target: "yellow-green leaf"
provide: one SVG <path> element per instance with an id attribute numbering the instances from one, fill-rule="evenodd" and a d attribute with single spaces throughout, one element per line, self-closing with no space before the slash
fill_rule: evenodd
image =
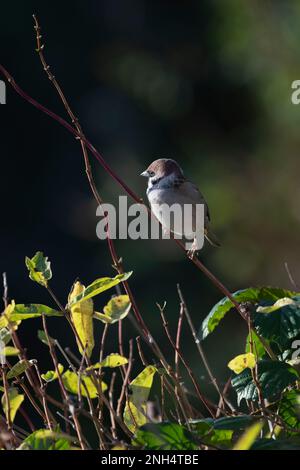
<path id="1" fill-rule="evenodd" d="M 256 422 L 247 429 L 238 440 L 235 445 L 234 444 L 233 450 L 249 450 L 256 439 L 259 435 L 263 427 L 264 423 L 263 421 L 259 421 L 257 422 Z"/>
<path id="2" fill-rule="evenodd" d="M 104 360 L 93 365 L 87 368 L 87 370 L 94 369 L 98 369 L 104 367 L 114 368 L 117 367 L 127 364 L 128 362 L 127 358 L 126 358 L 122 356 L 117 353 L 113 353 L 109 355 L 104 359 Z"/>
<path id="3" fill-rule="evenodd" d="M 7 374 L 7 379 L 10 379 L 18 376 L 24 373 L 28 368 L 32 366 L 32 364 L 30 361 L 23 359 L 18 362 L 11 368 Z"/>
<path id="4" fill-rule="evenodd" d="M 94 317 L 104 323 L 112 324 L 126 317 L 130 311 L 131 305 L 128 295 L 120 295 L 112 298 L 108 303 L 103 309 L 104 313 L 95 312 Z"/>
<path id="5" fill-rule="evenodd" d="M 45 451 L 53 450 L 57 451 L 68 450 L 80 450 L 76 447 L 74 447 L 70 444 L 74 441 L 74 437 L 60 432 L 56 432 L 46 429 L 41 429 L 34 432 L 27 437 L 21 444 L 17 449 L 18 450 L 26 451 L 27 450 L 47 450 Z"/>
<path id="6" fill-rule="evenodd" d="M 92 399 L 98 397 L 98 391 L 96 386 L 92 378 L 86 375 L 82 374 L 81 377 L 81 396 L 86 397 L 89 395 Z M 63 374 L 62 378 L 65 388 L 70 392 L 74 394 L 78 395 L 79 379 L 79 375 L 73 372 L 68 370 Z M 103 393 L 107 389 L 107 385 L 101 380 L 101 389 Z M 88 394 L 87 394 L 86 390 L 87 388 Z"/>
<path id="7" fill-rule="evenodd" d="M 57 379 L 58 377 L 58 375 L 56 371 L 54 370 L 50 370 L 43 374 L 41 374 L 42 379 L 47 382 L 51 382 Z M 58 364 L 58 369 L 61 376 L 62 372 L 63 374 L 64 368 L 62 364 Z"/>
<path id="8" fill-rule="evenodd" d="M 77 303 L 95 296 L 105 291 L 126 280 L 131 276 L 132 272 L 120 274 L 112 278 L 106 277 L 98 279 L 88 286 L 77 296 L 72 298 L 72 300 L 68 306 L 70 307 Z"/>
<path id="9" fill-rule="evenodd" d="M 158 370 L 153 366 L 147 366 L 130 384 L 130 394 L 126 403 L 123 416 L 124 422 L 130 431 L 134 432 L 140 427 L 147 423 L 148 421 L 146 414 L 146 406 L 150 391 L 152 386 L 154 375 Z"/>
<path id="10" fill-rule="evenodd" d="M 16 304 L 10 314 L 8 318 L 12 321 L 20 321 L 28 319 L 40 317 L 43 314 L 47 316 L 60 316 L 64 315 L 60 312 L 47 306 L 40 304 Z"/>
<path id="11" fill-rule="evenodd" d="M 42 330 L 38 330 L 38 339 L 45 344 L 49 346 L 49 345 L 46 333 Z M 50 337 L 49 336 L 50 343 L 54 345 L 56 340 Z"/>
<path id="12" fill-rule="evenodd" d="M 29 276 L 31 280 L 38 283 L 46 288 L 48 286 L 48 282 L 52 277 L 51 267 L 47 257 L 44 257 L 43 252 L 37 252 L 32 259 L 26 257 L 25 260 L 26 266 L 29 272 Z"/>
<path id="13" fill-rule="evenodd" d="M 13 299 L 10 304 L 8 304 L 3 314 L 0 318 L 0 329 L 8 327 L 14 330 L 16 330 L 21 322 L 19 321 L 13 322 L 15 321 L 11 320 L 11 316 L 14 311 L 15 307 L 15 302 Z"/>
<path id="14" fill-rule="evenodd" d="M 79 338 L 79 340 L 76 336 L 77 345 L 79 350 L 82 355 L 84 350 L 86 354 L 89 358 L 91 356 L 94 346 L 93 318 L 94 308 L 92 299 L 83 300 L 80 302 L 72 305 L 74 299 L 81 295 L 85 291 L 85 286 L 78 281 L 73 285 L 68 301 L 71 306 L 70 310 L 71 314 L 71 318 Z"/>
<path id="15" fill-rule="evenodd" d="M 236 374 L 240 374 L 244 370 L 247 368 L 251 369 L 255 367 L 256 363 L 255 356 L 253 353 L 246 353 L 237 356 L 228 363 L 228 365 L 229 369 L 233 370 Z"/>
<path id="16" fill-rule="evenodd" d="M 19 354 L 21 352 L 16 348 L 11 346 L 7 346 L 2 349 L 0 349 L 0 356 L 15 356 Z"/>
<path id="17" fill-rule="evenodd" d="M 6 416 L 9 421 L 13 422 L 14 420 L 17 412 L 19 408 L 24 400 L 24 395 L 18 393 L 18 389 L 14 387 L 10 387 L 8 391 L 9 408 L 7 405 L 6 395 L 4 394 L 3 393 L 2 400 L 2 406 Z M 8 415 L 9 412 L 9 417 Z"/>
<path id="18" fill-rule="evenodd" d="M 256 311 L 262 313 L 271 313 L 285 306 L 293 304 L 296 305 L 296 303 L 293 299 L 286 297 L 279 299 L 272 305 L 270 306 L 259 306 Z"/>

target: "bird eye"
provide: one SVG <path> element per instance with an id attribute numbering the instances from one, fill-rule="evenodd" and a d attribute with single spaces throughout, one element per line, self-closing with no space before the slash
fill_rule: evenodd
<path id="1" fill-rule="evenodd" d="M 151 177 L 155 176 L 155 175 L 154 171 L 149 171 L 149 176 Z"/>

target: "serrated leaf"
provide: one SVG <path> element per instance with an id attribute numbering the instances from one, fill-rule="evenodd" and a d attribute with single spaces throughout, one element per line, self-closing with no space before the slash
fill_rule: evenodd
<path id="1" fill-rule="evenodd" d="M 248 425 L 252 424 L 255 419 L 253 416 L 247 415 L 241 415 L 237 416 L 224 417 L 216 419 L 211 418 L 207 418 L 199 420 L 194 420 L 190 421 L 191 425 L 195 423 L 202 422 L 206 422 L 215 429 L 220 430 L 228 430 L 237 431 L 245 429 Z"/>
<path id="2" fill-rule="evenodd" d="M 104 314 L 95 311 L 94 317 L 104 323 L 112 324 L 116 322 L 125 318 L 128 314 L 131 308 L 131 304 L 128 295 L 120 295 L 112 298 L 104 308 Z"/>
<path id="3" fill-rule="evenodd" d="M 264 399 L 273 399 L 279 395 L 287 386 L 292 384 L 299 378 L 297 372 L 289 365 L 283 362 L 261 359 L 257 365 L 257 377 L 261 387 L 262 393 Z M 243 399 L 257 401 L 258 397 L 257 387 L 253 381 L 251 373 L 249 369 L 245 369 L 244 371 L 232 379 L 232 385 L 238 396 L 238 404 Z"/>
<path id="4" fill-rule="evenodd" d="M 206 420 L 193 420 L 191 423 L 192 431 L 203 444 L 215 446 L 228 448 L 231 444 L 233 434 L 233 430 L 227 429 L 216 429 L 213 424 Z"/>
<path id="5" fill-rule="evenodd" d="M 276 343 L 283 348 L 294 338 L 300 333 L 300 299 L 296 297 L 293 299 L 281 299 L 273 305 L 265 306 L 259 306 L 256 313 L 253 314 L 253 323 L 258 333 L 265 338 Z"/>
<path id="6" fill-rule="evenodd" d="M 18 362 L 11 368 L 7 374 L 7 379 L 10 379 L 18 376 L 24 373 L 28 368 L 32 366 L 32 364 L 30 361 L 23 359 Z"/>
<path id="7" fill-rule="evenodd" d="M 78 298 L 79 296 L 83 294 L 85 290 L 85 286 L 78 281 L 73 285 L 73 286 L 69 296 L 68 303 L 73 306 L 70 307 L 71 319 L 76 331 L 79 338 L 76 337 L 76 340 L 79 351 L 82 355 L 85 350 L 85 354 L 89 357 L 91 356 L 94 346 L 93 318 L 94 308 L 92 299 L 83 300 L 78 303 L 72 304 L 74 299 Z"/>
<path id="8" fill-rule="evenodd" d="M 300 440 L 299 438 L 294 440 L 280 439 L 275 439 L 277 440 L 271 439 L 263 438 L 261 439 L 257 439 L 253 444 L 251 447 L 251 450 L 257 450 L 255 451 L 262 450 L 299 450 L 300 446 Z"/>
<path id="9" fill-rule="evenodd" d="M 123 416 L 124 422 L 129 429 L 133 432 L 138 428 L 146 424 L 148 420 L 146 414 L 146 404 L 149 396 L 153 381 L 154 376 L 157 370 L 154 366 L 147 366 L 130 384 L 130 394 L 126 403 Z"/>
<path id="10" fill-rule="evenodd" d="M 233 450 L 249 450 L 256 439 L 259 435 L 264 425 L 264 421 L 258 421 L 251 425 L 238 440 L 236 444 L 234 445 Z"/>
<path id="11" fill-rule="evenodd" d="M 262 300 L 271 301 L 275 301 L 283 297 L 293 297 L 296 293 L 288 290 L 271 287 L 263 287 L 261 288 L 250 288 L 238 291 L 232 294 L 236 301 L 240 303 L 243 302 L 248 302 L 256 303 Z M 202 340 L 209 335 L 218 325 L 224 317 L 234 306 L 227 296 L 218 302 L 213 308 L 203 322 L 199 335 Z"/>
<path id="12" fill-rule="evenodd" d="M 284 393 L 281 400 L 279 405 L 278 414 L 283 421 L 285 425 L 295 430 L 295 432 L 300 432 L 300 392 L 295 390 L 289 390 Z M 289 431 L 285 431 L 289 435 L 293 435 L 293 433 Z"/>
<path id="13" fill-rule="evenodd" d="M 255 357 L 253 353 L 246 353 L 237 356 L 228 363 L 228 368 L 232 370 L 237 374 L 239 374 L 244 370 L 247 368 L 251 369 L 255 367 L 256 363 L 256 361 Z"/>
<path id="14" fill-rule="evenodd" d="M 117 353 L 113 353 L 109 355 L 104 359 L 104 360 L 95 364 L 91 366 L 86 369 L 87 371 L 91 369 L 98 369 L 104 367 L 114 368 L 117 367 L 124 365 L 128 363 L 128 359 L 122 356 Z"/>
<path id="15" fill-rule="evenodd" d="M 58 375 L 56 371 L 54 370 L 50 370 L 43 374 L 41 374 L 41 378 L 46 382 L 48 383 L 53 381 L 57 379 L 58 377 Z M 62 372 L 63 374 L 64 368 L 62 364 L 58 364 L 58 369 L 61 376 Z"/>
<path id="16" fill-rule="evenodd" d="M 28 436 L 18 448 L 18 450 L 72 450 L 71 444 L 74 439 L 73 437 L 63 433 L 51 431 L 46 429 L 42 429 L 34 432 Z"/>
<path id="17" fill-rule="evenodd" d="M 112 278 L 106 277 L 98 279 L 84 289 L 84 291 L 80 293 L 77 297 L 74 297 L 68 306 L 69 308 L 77 303 L 91 298 L 109 289 L 126 280 L 131 276 L 132 272 L 127 272 L 129 273 L 120 274 Z"/>
<path id="18" fill-rule="evenodd" d="M 32 259 L 25 257 L 25 263 L 28 270 L 30 279 L 36 282 L 45 287 L 48 287 L 48 282 L 52 277 L 51 267 L 47 257 L 44 256 L 42 252 L 37 252 Z"/>
<path id="19" fill-rule="evenodd" d="M 146 450 L 195 450 L 200 447 L 195 442 L 191 433 L 183 426 L 176 423 L 148 423 L 139 428 L 136 433 L 133 441 L 133 445 L 137 445 Z"/>
<path id="20" fill-rule="evenodd" d="M 98 397 L 98 390 L 91 377 L 83 374 L 81 376 L 81 395 L 84 397 L 90 396 L 91 400 Z M 78 395 L 79 376 L 73 372 L 68 370 L 62 375 L 62 379 L 65 387 L 68 391 L 76 395 Z M 101 389 L 103 393 L 107 389 L 107 385 L 101 380 Z M 87 388 L 87 393 L 86 391 Z"/>
<path id="21" fill-rule="evenodd" d="M 9 388 L 8 393 L 9 407 L 7 407 L 7 403 L 5 393 L 2 397 L 2 404 L 3 410 L 8 420 L 12 422 L 14 421 L 17 412 L 19 408 L 24 400 L 24 395 L 18 393 L 18 389 L 14 387 L 10 387 L 12 388 Z M 9 412 L 9 417 L 8 415 Z"/>

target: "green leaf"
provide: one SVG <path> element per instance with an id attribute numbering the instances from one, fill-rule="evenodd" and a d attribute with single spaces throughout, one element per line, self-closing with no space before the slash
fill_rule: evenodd
<path id="1" fill-rule="evenodd" d="M 251 425 L 238 440 L 235 445 L 234 444 L 233 450 L 249 450 L 256 439 L 259 435 L 264 425 L 264 421 L 258 421 Z"/>
<path id="2" fill-rule="evenodd" d="M 11 335 L 10 331 L 6 328 L 1 328 L 0 331 L 0 346 L 2 342 L 2 345 L 6 346 L 8 344 L 11 339 Z"/>
<path id="3" fill-rule="evenodd" d="M 141 446 L 146 450 L 195 450 L 200 447 L 195 443 L 192 435 L 185 427 L 175 423 L 147 423 L 137 430 L 137 431 L 133 441 L 133 445 Z"/>
<path id="4" fill-rule="evenodd" d="M 273 439 L 263 438 L 261 439 L 257 439 L 253 444 L 251 447 L 251 450 L 299 450 L 300 444 L 299 438 L 298 440 L 277 439 L 275 440 Z"/>
<path id="5" fill-rule="evenodd" d="M 271 306 L 261 306 L 257 308 L 257 312 L 253 314 L 253 323 L 258 333 L 263 337 L 271 341 L 273 341 L 283 348 L 288 344 L 290 340 L 296 337 L 300 332 L 300 299 L 296 297 L 297 300 L 289 299 L 282 299 Z"/>
<path id="6" fill-rule="evenodd" d="M 81 394 L 84 398 L 88 396 L 93 399 L 98 397 L 98 391 L 96 386 L 92 378 L 86 375 L 82 374 L 81 377 L 81 382 L 80 386 Z M 79 377 L 80 376 L 73 372 L 68 370 L 62 375 L 62 379 L 65 387 L 68 391 L 78 396 Z M 101 380 L 101 389 L 103 393 L 107 389 L 107 385 Z"/>
<path id="7" fill-rule="evenodd" d="M 32 259 L 25 257 L 25 263 L 28 270 L 30 279 L 36 282 L 45 287 L 49 286 L 48 285 L 48 281 L 52 278 L 52 274 L 50 264 L 47 257 L 44 257 L 43 252 L 37 252 Z"/>
<path id="8" fill-rule="evenodd" d="M 289 390 L 284 393 L 279 406 L 278 414 L 286 425 L 290 428 L 294 428 L 295 432 L 300 432 L 300 392 L 295 390 Z M 291 432 L 287 431 L 287 435 L 294 434 Z"/>
<path id="9" fill-rule="evenodd" d="M 23 359 L 18 362 L 11 368 L 7 374 L 7 379 L 10 379 L 18 376 L 24 373 L 28 368 L 32 366 L 32 365 L 31 361 L 30 361 Z"/>
<path id="10" fill-rule="evenodd" d="M 233 434 L 233 430 L 227 429 L 218 429 L 214 428 L 213 424 L 205 420 L 193 420 L 191 424 L 192 425 L 192 429 L 199 439 L 203 444 L 215 446 L 220 447 L 220 446 L 225 447 L 230 447 Z"/>
<path id="11" fill-rule="evenodd" d="M 254 331 L 251 332 L 253 347 L 253 352 L 256 358 L 259 359 L 265 356 L 266 352 L 262 343 L 259 338 L 255 333 Z M 251 348 L 250 347 L 250 334 L 247 335 L 245 350 L 246 353 L 249 353 Z"/>
<path id="12" fill-rule="evenodd" d="M 4 356 L 16 356 L 21 352 L 16 348 L 11 346 L 7 346 L 2 349 L 2 351 L 0 348 L 0 355 Z"/>
<path id="13" fill-rule="evenodd" d="M 71 443 L 74 439 L 74 438 L 66 434 L 52 431 L 44 429 L 41 429 L 34 432 L 28 436 L 18 448 L 18 450 L 72 450 Z"/>
<path id="14" fill-rule="evenodd" d="M 117 367 L 127 364 L 128 362 L 127 358 L 126 358 L 122 356 L 117 353 L 113 353 L 109 355 L 102 361 L 91 366 L 86 369 L 87 371 L 91 369 L 98 369 L 104 367 L 114 368 Z"/>
<path id="15" fill-rule="evenodd" d="M 9 319 L 12 321 L 20 321 L 28 319 L 40 317 L 44 314 L 46 316 L 63 316 L 61 312 L 44 305 L 40 304 L 16 304 L 13 310 L 10 314 Z"/>
<path id="16" fill-rule="evenodd" d="M 129 429 L 133 432 L 138 428 L 142 426 L 147 423 L 146 409 L 146 405 L 152 385 L 154 376 L 157 370 L 154 366 L 147 366 L 130 384 L 129 388 L 131 392 L 126 403 L 123 416 L 124 422 Z"/>
<path id="17" fill-rule="evenodd" d="M 262 392 L 263 398 L 268 399 L 273 399 L 279 395 L 287 386 L 292 384 L 299 378 L 297 372 L 289 365 L 283 362 L 261 359 L 257 365 L 257 376 Z M 238 396 L 238 404 L 243 399 L 257 401 L 258 397 L 257 387 L 256 386 L 252 379 L 251 371 L 246 368 L 243 372 L 232 379 L 232 385 Z"/>
<path id="18" fill-rule="evenodd" d="M 56 371 L 54 370 L 49 370 L 51 371 L 47 371 L 45 374 L 41 374 L 42 379 L 47 382 L 51 382 L 57 379 L 58 377 L 58 375 Z M 64 368 L 62 364 L 58 364 L 58 368 L 60 375 L 63 373 Z"/>
<path id="19" fill-rule="evenodd" d="M 283 289 L 271 287 L 264 287 L 260 288 L 250 288 L 238 291 L 232 294 L 235 300 L 240 303 L 243 302 L 248 302 L 256 303 L 262 300 L 269 301 L 275 301 L 283 297 L 291 297 L 295 295 L 295 292 Z M 224 317 L 234 306 L 227 296 L 216 304 L 202 323 L 201 331 L 199 335 L 202 340 L 209 335 L 218 325 Z"/>
<path id="20" fill-rule="evenodd" d="M 7 418 L 8 420 L 9 418 L 12 423 L 14 421 L 16 414 L 19 408 L 24 400 L 24 395 L 18 393 L 18 389 L 14 387 L 10 387 L 8 391 L 9 407 L 7 407 L 7 403 L 5 393 L 2 397 L 2 403 L 3 411 L 4 411 Z M 8 416 L 8 412 L 9 414 L 11 416 Z"/>
<path id="21" fill-rule="evenodd" d="M 240 416 L 227 417 L 217 418 L 219 419 L 208 418 L 200 420 L 192 420 L 191 423 L 192 424 L 200 422 L 206 422 L 215 429 L 220 430 L 228 430 L 237 431 L 242 430 L 253 422 L 255 418 L 249 415 L 238 415 Z"/>
<path id="22" fill-rule="evenodd" d="M 94 317 L 104 323 L 112 324 L 120 320 L 121 320 L 127 316 L 131 308 L 131 304 L 128 295 L 120 295 L 112 298 L 104 308 L 104 314 L 95 311 Z"/>
<path id="23" fill-rule="evenodd" d="M 42 342 L 48 346 L 49 346 L 48 340 L 46 334 L 43 330 L 38 330 L 38 339 Z M 56 340 L 50 337 L 49 337 L 51 344 L 55 345 Z"/>
<path id="24" fill-rule="evenodd" d="M 77 303 L 91 298 L 105 291 L 126 280 L 131 276 L 132 272 L 127 272 L 129 273 L 120 274 L 112 278 L 106 277 L 98 279 L 88 286 L 76 297 L 72 299 L 68 306 L 69 308 Z"/>

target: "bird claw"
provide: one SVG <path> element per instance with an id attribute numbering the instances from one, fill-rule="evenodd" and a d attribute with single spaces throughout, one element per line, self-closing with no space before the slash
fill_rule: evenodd
<path id="1" fill-rule="evenodd" d="M 192 247 L 192 248 L 187 251 L 187 255 L 189 259 L 190 258 L 191 260 L 195 258 L 196 257 L 197 257 L 199 250 L 196 249 Z"/>

